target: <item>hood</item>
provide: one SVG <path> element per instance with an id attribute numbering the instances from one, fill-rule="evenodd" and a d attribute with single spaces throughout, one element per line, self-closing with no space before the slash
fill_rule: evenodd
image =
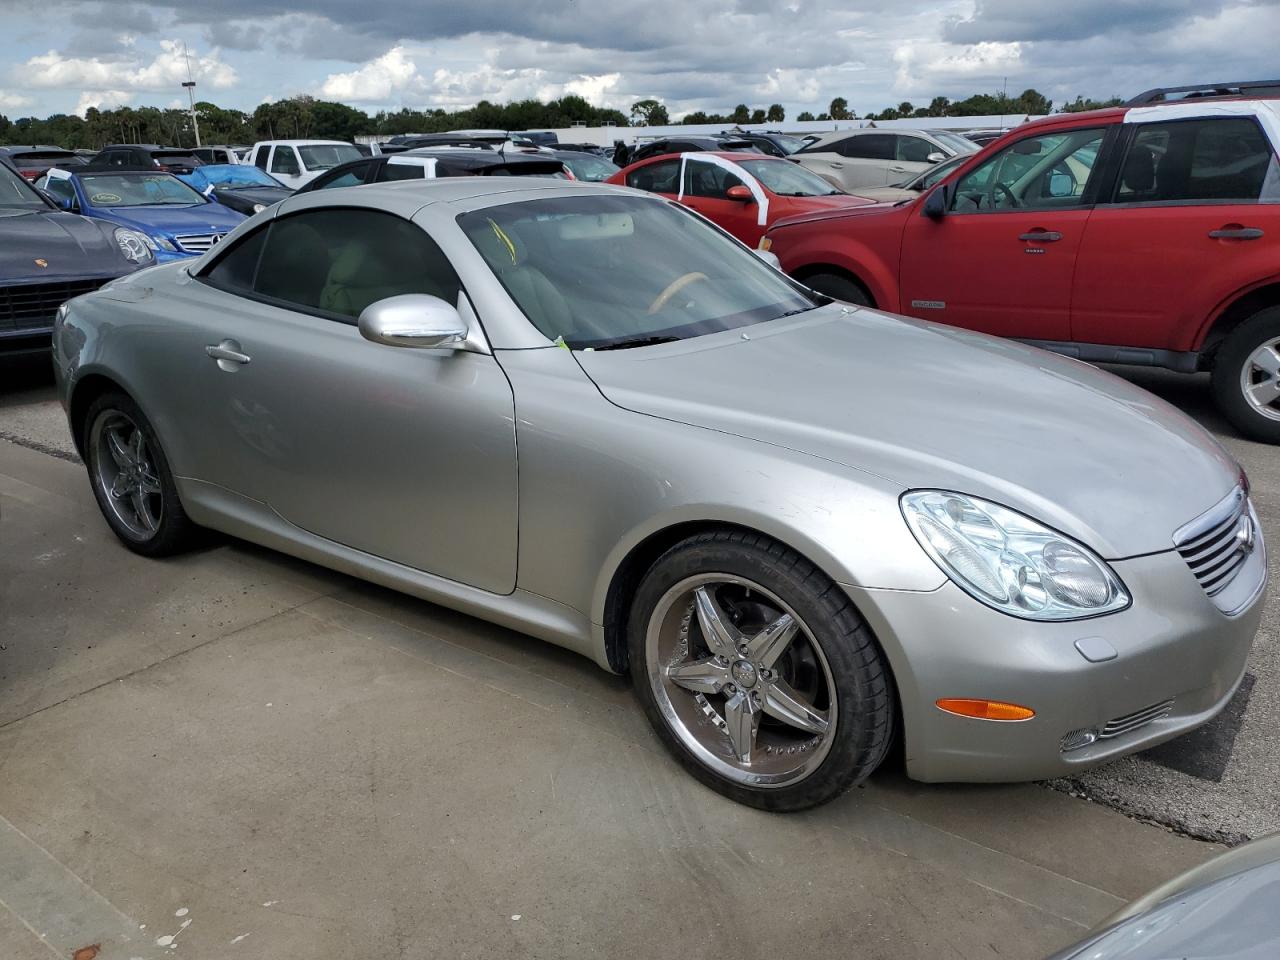
<path id="1" fill-rule="evenodd" d="M 574 354 L 607 399 L 627 409 L 766 442 L 867 472 L 908 488 L 946 488 L 1003 503 L 1088 544 L 1108 560 L 1171 550 L 1174 531 L 1221 500 L 1238 480 L 1239 467 L 1204 429 L 1158 398 L 1094 367 L 1022 345 L 949 327 L 833 304 L 800 316 L 665 345 Z"/>
<path id="2" fill-rule="evenodd" d="M 267 186 L 257 187 L 236 186 L 238 187 L 215 187 L 214 195 L 218 202 L 243 212 L 251 211 L 254 204 L 272 205 L 293 195 L 294 191 L 288 188 Z"/>
<path id="3" fill-rule="evenodd" d="M 147 233 L 170 233 L 178 235 L 228 232 L 239 224 L 245 216 L 217 203 L 209 203 L 190 207 L 180 206 L 145 206 L 97 208 L 112 220 L 123 225 L 130 226 Z"/>
<path id="4" fill-rule="evenodd" d="M 843 211 L 856 207 L 861 207 L 876 202 L 860 195 L 837 194 L 836 195 L 809 197 L 788 197 L 780 195 L 775 195 L 780 199 L 788 202 L 804 210 L 805 214 L 798 214 L 795 216 L 804 216 L 810 212 Z"/>
<path id="5" fill-rule="evenodd" d="M 857 188 L 857 195 L 875 203 L 895 203 L 902 200 L 913 200 L 921 196 L 921 192 L 900 187 L 892 186 L 870 187 Z"/>
<path id="6" fill-rule="evenodd" d="M 133 268 L 123 257 L 114 239 L 93 220 L 73 214 L 51 211 L 11 214 L 11 211 L 0 211 L 0 281 L 89 278 L 121 275 Z M 35 260 L 45 260 L 48 266 L 41 267 Z"/>
<path id="7" fill-rule="evenodd" d="M 878 202 L 872 198 L 866 198 L 872 202 L 852 205 L 842 205 L 833 209 L 822 210 L 781 218 L 772 225 L 771 230 L 779 227 L 819 221 L 841 219 L 849 217 L 881 216 L 898 212 L 900 208 L 889 202 Z"/>

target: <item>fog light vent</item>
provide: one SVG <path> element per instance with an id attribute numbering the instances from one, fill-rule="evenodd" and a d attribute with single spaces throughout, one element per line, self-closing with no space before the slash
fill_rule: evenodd
<path id="1" fill-rule="evenodd" d="M 1070 732 L 1061 739 L 1061 752 L 1065 753 L 1080 749 L 1096 742 L 1099 738 L 1097 731 L 1091 727 Z"/>

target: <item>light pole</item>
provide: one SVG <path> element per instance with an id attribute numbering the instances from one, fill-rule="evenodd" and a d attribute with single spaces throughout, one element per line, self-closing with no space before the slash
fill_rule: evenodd
<path id="1" fill-rule="evenodd" d="M 192 77 L 189 58 L 189 53 L 184 42 L 184 55 L 188 72 L 189 79 L 181 84 L 187 91 L 189 95 L 190 113 L 195 140 L 195 146 L 198 148 L 201 144 L 197 115 L 194 106 L 194 89 L 196 85 Z"/>

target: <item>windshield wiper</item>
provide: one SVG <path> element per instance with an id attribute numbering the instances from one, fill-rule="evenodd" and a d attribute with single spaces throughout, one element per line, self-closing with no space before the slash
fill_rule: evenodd
<path id="1" fill-rule="evenodd" d="M 590 348 L 597 351 L 654 345 L 681 341 L 681 337 L 670 335 L 653 335 L 624 339 L 610 342 Z"/>

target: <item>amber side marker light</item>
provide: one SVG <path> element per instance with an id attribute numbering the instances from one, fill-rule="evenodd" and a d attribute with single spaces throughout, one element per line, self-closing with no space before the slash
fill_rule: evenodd
<path id="1" fill-rule="evenodd" d="M 1021 721 L 1030 719 L 1035 716 L 1034 710 L 1020 705 L 983 699 L 944 698 L 936 701 L 936 706 L 945 712 L 964 717 L 997 721 Z"/>

